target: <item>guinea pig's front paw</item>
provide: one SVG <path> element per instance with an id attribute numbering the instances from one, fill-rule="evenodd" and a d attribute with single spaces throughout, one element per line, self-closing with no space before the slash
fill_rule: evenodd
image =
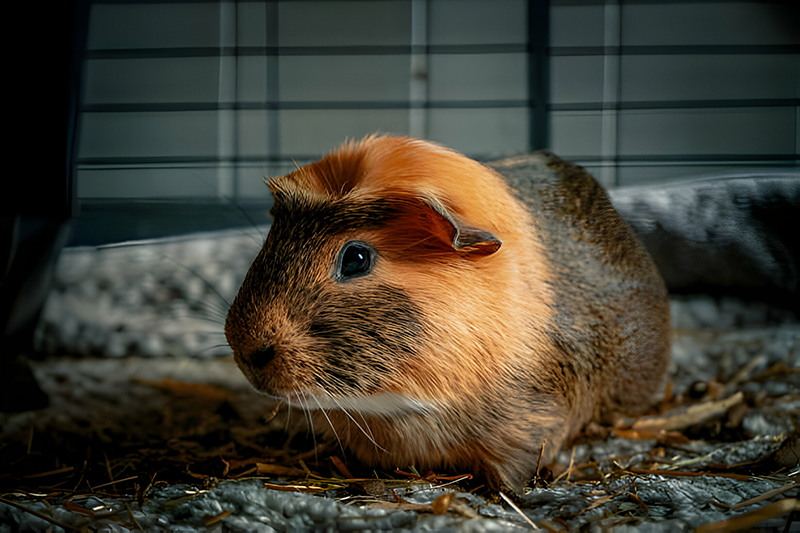
<path id="1" fill-rule="evenodd" d="M 525 486 L 535 475 L 536 466 L 535 462 L 531 465 L 528 461 L 512 461 L 510 460 L 503 463 L 490 463 L 484 465 L 483 477 L 485 477 L 487 483 L 492 489 L 507 493 L 522 494 Z"/>
<path id="2" fill-rule="evenodd" d="M 530 479 L 529 476 L 522 476 L 517 473 L 513 473 L 501 470 L 496 470 L 493 472 L 487 472 L 485 475 L 487 484 L 495 490 L 506 493 L 511 493 L 521 495 L 525 486 Z"/>

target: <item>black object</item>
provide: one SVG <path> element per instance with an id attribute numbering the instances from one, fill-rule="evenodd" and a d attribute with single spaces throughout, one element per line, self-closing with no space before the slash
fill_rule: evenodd
<path id="1" fill-rule="evenodd" d="M 81 95 L 81 74 L 88 27 L 89 1 L 75 0 L 44 6 L 22 2 L 7 7 L 6 19 L 21 27 L 17 35 L 27 35 L 26 48 L 9 54 L 8 85 L 12 92 L 6 104 L 12 116 L 10 157 L 26 164 L 25 171 L 12 173 L 4 191 L 0 219 L 0 328 L 3 338 L 0 354 L 0 411 L 15 411 L 43 407 L 47 403 L 23 357 L 33 352 L 33 334 L 41 312 L 59 252 L 66 242 L 70 219 L 75 213 L 74 163 L 77 152 Z"/>

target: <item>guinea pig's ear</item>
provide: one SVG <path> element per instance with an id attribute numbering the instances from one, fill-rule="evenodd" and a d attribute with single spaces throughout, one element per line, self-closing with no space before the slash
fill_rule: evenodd
<path id="1" fill-rule="evenodd" d="M 454 249 L 460 252 L 483 255 L 489 255 L 494 253 L 501 247 L 502 243 L 495 235 L 488 231 L 473 227 L 457 220 L 446 208 L 441 202 L 434 198 L 425 198 L 424 203 L 433 210 L 435 228 L 431 228 L 436 232 L 443 232 Z"/>

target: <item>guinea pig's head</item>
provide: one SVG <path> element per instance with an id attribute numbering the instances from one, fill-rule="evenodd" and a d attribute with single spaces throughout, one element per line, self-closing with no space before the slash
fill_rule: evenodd
<path id="1" fill-rule="evenodd" d="M 477 306 L 504 280 L 496 278 L 509 240 L 518 241 L 519 209 L 511 199 L 501 178 L 481 164 L 438 146 L 409 138 L 369 137 L 359 142 L 346 144 L 319 161 L 267 183 L 274 197 L 273 222 L 263 247 L 250 268 L 227 316 L 225 333 L 239 367 L 258 391 L 307 409 L 354 409 L 364 413 L 383 414 L 400 409 L 424 409 L 444 387 L 463 387 L 456 376 L 467 368 L 485 366 L 487 361 L 463 360 L 465 350 L 491 351 L 479 331 L 486 318 Z"/>

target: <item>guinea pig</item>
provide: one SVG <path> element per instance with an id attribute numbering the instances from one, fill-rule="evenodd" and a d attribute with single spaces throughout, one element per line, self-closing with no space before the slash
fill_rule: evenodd
<path id="1" fill-rule="evenodd" d="M 373 136 L 345 144 L 319 161 L 267 182 L 274 199 L 272 227 L 230 308 L 224 331 L 238 365 L 256 390 L 309 412 L 315 429 L 341 442 L 364 464 L 386 468 L 407 467 L 464 469 L 485 478 L 492 487 L 520 491 L 539 466 L 549 464 L 567 439 L 589 422 L 642 412 L 655 401 L 668 363 L 671 330 L 667 290 L 653 262 L 628 225 L 616 214 L 601 186 L 584 170 L 545 151 L 499 163 L 496 170 L 436 144 L 404 137 Z"/>

